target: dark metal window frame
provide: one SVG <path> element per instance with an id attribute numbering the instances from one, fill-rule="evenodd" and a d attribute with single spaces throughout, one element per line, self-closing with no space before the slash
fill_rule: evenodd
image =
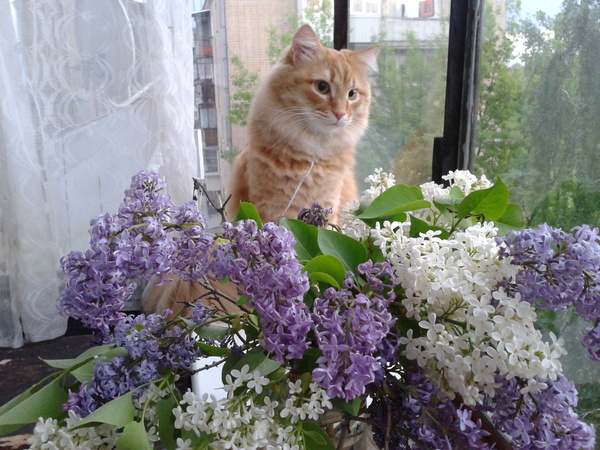
<path id="1" fill-rule="evenodd" d="M 474 149 L 476 137 L 476 119 L 479 85 L 479 69 L 481 53 L 484 0 L 451 0 L 448 48 L 447 75 L 443 136 L 434 138 L 433 149 L 432 180 L 438 183 L 443 183 L 442 176 L 453 170 L 473 170 Z M 349 27 L 349 0 L 334 0 L 334 48 L 338 49 L 347 48 Z"/>

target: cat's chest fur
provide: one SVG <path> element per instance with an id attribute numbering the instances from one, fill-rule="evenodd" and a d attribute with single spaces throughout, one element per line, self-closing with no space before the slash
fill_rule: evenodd
<path id="1" fill-rule="evenodd" d="M 354 149 L 350 148 L 335 152 L 329 157 L 316 157 L 286 146 L 266 148 L 258 146 L 250 149 L 248 155 L 248 176 L 246 181 L 248 185 L 248 198 L 257 208 L 260 214 L 268 220 L 276 220 L 282 216 L 295 217 L 299 209 L 316 201 L 325 208 L 332 208 L 335 212 L 339 211 L 343 190 L 353 190 Z M 334 222 L 337 214 L 333 215 Z"/>

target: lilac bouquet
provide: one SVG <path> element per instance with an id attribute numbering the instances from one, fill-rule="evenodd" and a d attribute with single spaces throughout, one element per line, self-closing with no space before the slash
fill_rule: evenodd
<path id="1" fill-rule="evenodd" d="M 263 224 L 252 205 L 243 204 L 237 219 L 210 233 L 194 202 L 174 206 L 158 173 L 143 172 L 135 176 L 117 213 L 92 220 L 90 250 L 70 253 L 61 261 L 67 284 L 58 302 L 60 310 L 94 330 L 94 347 L 72 360 L 45 361 L 60 371 L 0 408 L 0 432 L 7 433 L 35 422 L 31 448 L 151 448 L 158 445 L 168 449 L 342 449 L 361 439 L 363 448 L 399 449 L 512 448 L 594 448 L 595 431 L 576 416 L 577 390 L 562 374 L 563 340 L 550 332 L 546 337 L 536 326 L 538 310 L 573 310 L 591 324 L 582 340 L 593 360 L 600 360 L 600 240 L 598 230 L 583 226 L 568 232 L 544 226 L 525 231 L 519 206 L 509 203 L 508 190 L 499 178 L 495 183 L 460 170 L 447 175 L 448 187 L 429 182 L 419 187 L 396 185 L 392 176 L 378 170 L 366 180 L 370 186 L 358 202 L 348 205 L 340 227 L 328 227 L 327 212 L 316 203 L 299 212 L 299 219 Z M 140 282 L 152 280 L 169 281 L 173 276 L 206 286 L 206 294 L 192 302 L 186 299 L 189 315 L 128 315 L 121 310 Z M 222 395 L 201 394 L 186 387 L 186 376 L 216 366 L 221 366 Z M 232 282 L 239 295 L 234 299 L 213 287 Z"/>

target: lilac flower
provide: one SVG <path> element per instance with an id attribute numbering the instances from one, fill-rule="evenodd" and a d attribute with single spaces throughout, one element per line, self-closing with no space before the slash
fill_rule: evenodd
<path id="1" fill-rule="evenodd" d="M 167 185 L 165 181 L 156 172 L 142 171 L 132 177 L 132 181 L 129 189 L 125 191 L 125 197 L 119 209 L 119 217 L 126 219 L 129 223 L 137 223 L 142 218 L 152 215 L 159 221 L 166 221 L 170 216 L 174 205 L 169 195 L 165 193 Z"/>
<path id="2" fill-rule="evenodd" d="M 483 405 L 483 409 L 487 411 L 495 425 L 499 430 L 509 435 L 515 448 L 526 449 L 544 448 L 563 449 L 594 449 L 595 433 L 592 427 L 580 421 L 573 409 L 577 404 L 577 393 L 574 385 L 560 373 L 556 381 L 544 380 L 548 388 L 536 394 L 521 395 L 521 385 L 518 379 L 505 380 L 498 376 L 498 381 L 501 385 L 493 398 L 487 398 Z"/>
<path id="3" fill-rule="evenodd" d="M 85 416 L 105 403 L 128 392 L 135 390 L 134 398 L 141 396 L 150 383 L 163 377 L 166 372 L 191 368 L 194 361 L 203 355 L 197 345 L 196 341 L 187 330 L 175 325 L 167 326 L 165 320 L 171 312 L 167 310 L 161 314 L 126 316 L 116 325 L 110 338 L 115 345 L 126 350 L 126 355 L 113 357 L 109 360 L 100 359 L 94 363 L 94 371 L 91 383 L 82 383 L 79 392 L 71 393 L 65 408 L 73 410 L 79 414 Z"/>
<path id="4" fill-rule="evenodd" d="M 332 208 L 325 209 L 317 202 L 313 202 L 310 208 L 305 207 L 301 208 L 298 214 L 298 219 L 310 225 L 317 227 L 326 227 L 328 223 L 327 217 L 333 212 Z"/>
<path id="5" fill-rule="evenodd" d="M 474 418 L 474 412 L 463 405 L 457 407 L 450 399 L 438 396 L 439 390 L 430 380 L 425 377 L 421 369 L 406 367 L 401 373 L 385 378 L 385 390 L 376 390 L 373 396 L 373 401 L 369 407 L 369 415 L 372 420 L 372 428 L 376 442 L 381 449 L 386 438 L 389 439 L 389 448 L 402 449 L 456 449 L 460 448 L 479 449 L 490 449 L 490 444 L 486 439 L 489 433 L 482 428 L 481 420 Z"/>
<path id="6" fill-rule="evenodd" d="M 135 285 L 127 280 L 125 275 L 107 253 L 98 253 L 88 250 L 85 254 L 78 252 L 72 252 L 65 258 L 61 260 L 62 269 L 66 276 L 66 289 L 62 292 L 58 302 L 61 313 L 81 320 L 84 325 L 104 333 L 108 332 L 110 328 L 119 322 L 124 315 L 121 311 L 122 306 L 131 296 L 135 289 Z"/>
<path id="7" fill-rule="evenodd" d="M 166 326 L 165 319 L 171 312 L 167 310 L 160 314 L 129 316 L 125 317 L 114 330 L 114 343 L 118 346 L 124 347 L 127 351 L 130 359 L 136 363 L 142 360 L 155 362 L 158 371 L 172 368 L 176 370 L 190 368 L 195 359 L 201 356 L 201 352 L 195 344 L 196 342 L 186 330 L 176 325 Z"/>
<path id="8" fill-rule="evenodd" d="M 206 273 L 208 268 L 210 251 L 213 241 L 213 236 L 206 233 L 205 226 L 205 221 L 202 212 L 198 210 L 195 202 L 189 202 L 182 206 L 175 218 L 175 223 L 181 227 L 181 231 L 174 237 L 174 243 L 176 248 L 174 257 L 175 261 L 173 264 L 174 272 L 178 274 L 181 279 L 187 281 L 199 281 Z"/>
<path id="9" fill-rule="evenodd" d="M 98 405 L 95 398 L 96 394 L 96 390 L 92 387 L 91 387 L 89 382 L 83 382 L 80 386 L 79 390 L 75 392 L 71 391 L 69 392 L 67 401 L 63 406 L 63 410 L 67 411 L 71 410 L 81 417 L 85 417 L 90 414 L 98 408 Z"/>
<path id="10" fill-rule="evenodd" d="M 198 302 L 196 302 L 191 309 L 191 313 L 190 318 L 195 324 L 200 325 L 204 323 L 213 318 L 213 314 L 211 310 L 205 306 Z"/>
<path id="11" fill-rule="evenodd" d="M 522 299 L 537 305 L 541 308 L 556 311 L 563 311 L 570 307 L 574 307 L 578 315 L 596 325 L 600 319 L 600 238 L 597 228 L 593 229 L 585 225 L 573 228 L 571 234 L 544 224 L 535 229 L 530 229 L 511 233 L 502 240 L 506 247 L 500 257 L 512 257 L 512 263 L 522 267 L 514 283 L 510 284 L 509 288 L 520 294 Z M 592 328 L 583 340 L 593 359 L 600 360 L 599 352 L 600 342 L 596 332 Z"/>
<path id="12" fill-rule="evenodd" d="M 377 351 L 391 346 L 383 344 L 395 321 L 387 309 L 394 297 L 391 291 L 385 296 L 381 295 L 385 287 L 392 287 L 392 282 L 384 282 L 383 279 L 393 279 L 389 264 L 368 262 L 358 267 L 358 273 L 366 278 L 368 287 L 373 292 L 368 296 L 359 292 L 351 271 L 345 278 L 345 289 L 328 288 L 314 303 L 312 316 L 314 323 L 313 328 L 318 346 L 323 354 L 317 361 L 318 366 L 313 372 L 313 379 L 332 397 L 339 397 L 350 400 L 364 394 L 366 386 L 374 381 L 381 368 L 381 360 Z"/>
<path id="13" fill-rule="evenodd" d="M 472 411 L 464 409 L 458 409 L 457 412 L 457 420 L 458 426 L 461 431 L 465 431 L 476 428 L 476 424 L 471 419 Z"/>
<path id="14" fill-rule="evenodd" d="M 263 346 L 268 351 L 274 353 L 274 359 L 281 361 L 286 359 L 301 358 L 308 347 L 307 336 L 311 323 L 307 308 L 302 299 L 309 287 L 307 275 L 303 273 L 294 249 L 295 240 L 292 234 L 284 228 L 268 222 L 259 231 L 255 221 L 239 221 L 236 225 L 227 223 L 223 224 L 225 242 L 220 243 L 213 252 L 210 270 L 220 280 L 228 278 L 239 286 L 240 292 L 247 296 L 249 305 L 255 308 L 259 315 L 264 336 Z"/>
<path id="15" fill-rule="evenodd" d="M 590 354 L 592 359 L 596 361 L 600 361 L 600 318 L 590 330 L 583 336 L 582 341 L 583 345 L 587 348 Z"/>
<path id="16" fill-rule="evenodd" d="M 81 320 L 83 324 L 94 330 L 96 344 L 105 342 L 112 328 L 123 319 L 122 307 L 135 291 L 137 282 L 154 278 L 161 279 L 174 271 L 184 280 L 198 281 L 206 273 L 213 237 L 206 233 L 204 217 L 191 201 L 177 210 L 166 193 L 166 183 L 155 173 L 142 171 L 134 177 L 117 215 L 104 214 L 91 221 L 90 236 L 90 249 L 84 253 L 72 252 L 60 261 L 66 278 L 66 289 L 62 292 L 58 302 L 61 313 Z M 173 231 L 178 232 L 172 240 L 168 233 Z M 174 216 L 174 223 L 165 222 Z"/>

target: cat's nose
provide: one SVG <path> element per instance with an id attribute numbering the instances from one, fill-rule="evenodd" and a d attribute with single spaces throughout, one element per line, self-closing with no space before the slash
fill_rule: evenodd
<path id="1" fill-rule="evenodd" d="M 345 116 L 345 112 L 336 112 L 334 111 L 333 113 L 336 118 L 338 121 Z"/>

